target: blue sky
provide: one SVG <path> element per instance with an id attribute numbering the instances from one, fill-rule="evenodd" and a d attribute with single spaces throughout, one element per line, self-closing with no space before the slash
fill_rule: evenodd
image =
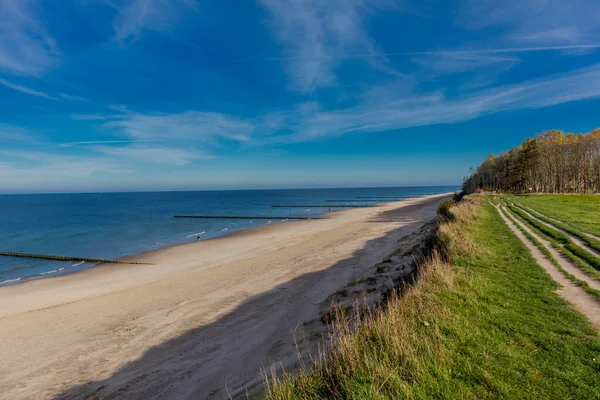
<path id="1" fill-rule="evenodd" d="M 0 192 L 32 192 L 366 186 L 456 184 L 488 154 L 503 151 L 548 128 L 585 133 L 600 125 L 600 8 L 595 0 L 462 0 L 454 1 L 266 0 L 244 1 L 190 0 L 0 0 Z"/>

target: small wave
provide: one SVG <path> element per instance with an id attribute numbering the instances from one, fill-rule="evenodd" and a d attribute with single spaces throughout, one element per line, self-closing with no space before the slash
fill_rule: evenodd
<path id="1" fill-rule="evenodd" d="M 19 278 L 13 279 L 5 280 L 1 282 L 0 281 L 0 285 L 3 285 L 12 283 L 16 282 L 21 281 L 22 278 L 20 276 Z"/>
<path id="2" fill-rule="evenodd" d="M 206 233 L 206 231 L 202 231 L 202 232 L 197 233 L 186 236 L 186 238 L 190 238 L 194 236 L 198 236 Z"/>
<path id="3" fill-rule="evenodd" d="M 225 228 L 223 229 L 221 230 L 223 231 L 227 231 L 231 228 Z"/>
<path id="4" fill-rule="evenodd" d="M 43 275 L 52 274 L 58 272 L 58 269 L 54 269 L 56 270 L 46 271 L 48 272 L 42 272 L 37 275 Z"/>
<path id="5" fill-rule="evenodd" d="M 85 263 L 85 261 L 82 261 L 78 263 L 71 265 L 74 267 L 81 265 Z M 62 269 L 64 269 L 63 267 Z"/>

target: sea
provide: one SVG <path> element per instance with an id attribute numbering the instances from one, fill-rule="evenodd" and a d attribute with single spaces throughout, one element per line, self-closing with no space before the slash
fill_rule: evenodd
<path id="1" fill-rule="evenodd" d="M 362 205 L 375 205 L 379 203 L 460 190 L 458 186 L 428 186 L 424 187 L 258 190 L 200 191 L 118 193 L 40 194 L 0 195 L 0 252 L 10 252 L 53 255 L 112 260 L 165 246 L 194 241 L 200 236 L 204 240 L 223 236 L 232 232 L 264 225 L 286 222 L 285 217 L 319 217 L 331 210 L 340 210 Z M 94 266 L 95 264 L 0 256 L 0 286 L 66 274 Z M 250 216 L 274 219 L 208 219 L 174 218 L 175 215 Z"/>

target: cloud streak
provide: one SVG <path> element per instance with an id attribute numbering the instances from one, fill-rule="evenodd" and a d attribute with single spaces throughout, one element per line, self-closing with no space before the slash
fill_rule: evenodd
<path id="1" fill-rule="evenodd" d="M 13 74 L 21 75 L 38 76 L 58 63 L 61 55 L 55 40 L 47 31 L 35 14 L 37 3 L 30 0 L 0 0 L 0 70 Z"/>
<path id="2" fill-rule="evenodd" d="M 147 114 L 129 112 L 112 116 L 110 120 L 104 123 L 105 128 L 113 129 L 130 138 L 137 140 L 184 141 L 201 141 L 210 142 L 216 139 L 223 139 L 241 142 L 249 140 L 255 129 L 254 125 L 239 117 L 213 112 L 186 111 L 178 114 L 154 113 Z"/>
<path id="3" fill-rule="evenodd" d="M 169 30 L 184 16 L 186 12 L 197 10 L 196 2 L 192 0 L 132 0 L 122 7 L 115 7 L 119 11 L 114 23 L 114 30 L 116 39 L 120 41 L 128 39 L 134 40 L 140 37 L 144 30 L 164 32 Z"/>
<path id="4" fill-rule="evenodd" d="M 336 70 L 339 60 L 348 59 L 348 53 L 359 52 L 368 55 L 354 58 L 371 58 L 376 59 L 384 57 L 381 53 L 377 54 L 375 44 L 363 28 L 362 17 L 370 11 L 363 2 L 357 0 L 335 1 L 301 0 L 260 0 L 261 4 L 268 10 L 271 16 L 271 25 L 287 56 L 277 59 L 289 61 L 288 69 L 293 81 L 293 88 L 301 92 L 310 93 L 321 87 L 333 86 L 337 81 Z M 396 73 L 384 61 L 371 65 L 391 73 Z"/>
<path id="5" fill-rule="evenodd" d="M 545 78 L 480 90 L 466 96 L 457 98 L 447 98 L 441 91 L 388 101 L 384 104 L 365 104 L 343 110 L 316 113 L 309 117 L 295 122 L 295 134 L 292 140 L 309 140 L 355 132 L 370 132 L 385 131 L 433 124 L 458 122 L 472 119 L 485 115 L 511 110 L 541 108 L 573 101 L 600 97 L 600 64 L 591 67 L 583 68 Z"/>
<path id="6" fill-rule="evenodd" d="M 582 44 L 580 45 L 545 46 L 529 47 L 521 47 L 491 48 L 487 49 L 483 48 L 443 50 L 435 50 L 416 52 L 395 52 L 360 54 L 350 54 L 334 56 L 335 55 L 325 55 L 319 58 L 313 60 L 347 60 L 368 58 L 395 57 L 404 57 L 426 55 L 457 55 L 472 56 L 480 54 L 511 54 L 537 52 L 550 52 L 576 50 L 595 50 L 600 49 L 600 44 Z M 312 60 L 307 58 L 293 57 L 271 57 L 262 59 L 268 61 L 291 61 Z"/>
<path id="7" fill-rule="evenodd" d="M 197 159 L 212 159 L 214 157 L 202 152 L 195 150 L 162 147 L 151 147 L 139 145 L 132 145 L 123 147 L 101 146 L 94 146 L 91 150 L 110 156 L 128 160 L 128 162 L 135 161 L 146 163 L 162 164 L 178 166 L 186 165 Z"/>
<path id="8" fill-rule="evenodd" d="M 514 43 L 521 43 L 539 46 L 579 45 L 597 42 L 600 37 L 600 27 L 598 23 L 600 19 L 600 10 L 596 1 L 592 0 L 572 0 L 568 1 L 554 0 L 468 0 L 461 19 L 469 28 L 480 29 L 492 26 L 504 26 L 507 30 L 505 39 Z"/>
<path id="9" fill-rule="evenodd" d="M 10 82 L 4 79 L 0 78 L 0 85 L 10 88 L 19 92 L 44 98 L 53 100 L 57 100 L 57 98 L 50 95 L 44 92 L 38 91 L 19 85 Z"/>

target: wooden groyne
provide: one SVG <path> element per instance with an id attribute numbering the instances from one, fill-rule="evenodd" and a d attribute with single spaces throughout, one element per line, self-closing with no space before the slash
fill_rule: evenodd
<path id="1" fill-rule="evenodd" d="M 344 204 L 346 205 L 338 204 L 332 204 L 328 205 L 273 205 L 270 207 L 277 208 L 337 208 L 361 208 L 376 207 L 373 205 L 350 205 Z"/>
<path id="2" fill-rule="evenodd" d="M 351 203 L 360 202 L 373 202 L 377 200 L 372 200 L 364 199 L 366 200 L 356 199 L 342 199 L 340 200 L 323 200 L 326 202 L 353 202 Z"/>
<path id="3" fill-rule="evenodd" d="M 292 216 L 288 217 L 276 216 L 225 216 L 203 215 L 175 215 L 174 218 L 185 218 L 208 219 L 237 219 L 260 220 L 305 220 L 320 219 L 317 217 L 302 217 Z"/>
<path id="4" fill-rule="evenodd" d="M 90 258 L 80 257 L 62 256 L 39 254 L 35 254 L 12 252 L 0 252 L 0 256 L 25 258 L 40 259 L 52 260 L 59 261 L 68 261 L 92 263 L 96 264 L 103 263 L 126 264 L 135 264 L 152 265 L 148 263 L 136 262 L 121 261 L 101 259 Z"/>
<path id="5" fill-rule="evenodd" d="M 391 196 L 368 196 L 364 197 L 356 197 L 356 199 L 396 199 L 401 200 L 411 198 L 409 197 Z"/>

